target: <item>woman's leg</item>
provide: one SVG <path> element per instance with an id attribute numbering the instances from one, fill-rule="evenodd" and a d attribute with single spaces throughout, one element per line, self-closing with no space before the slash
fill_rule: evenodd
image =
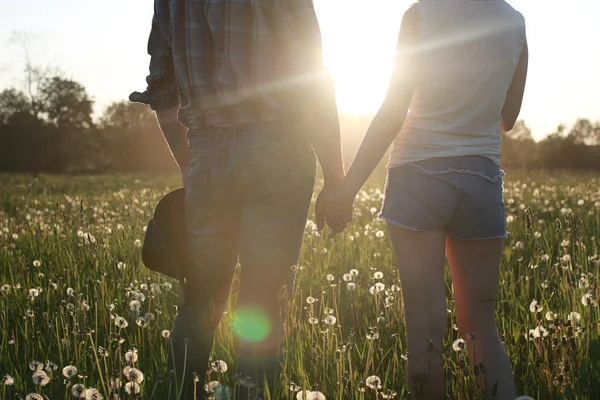
<path id="1" fill-rule="evenodd" d="M 445 234 L 443 230 L 435 230 L 419 232 L 410 231 L 389 223 L 388 229 L 396 257 L 400 273 L 407 332 L 407 344 L 409 356 L 408 365 L 408 379 L 409 389 L 415 399 L 442 399 L 444 395 L 443 374 L 442 342 L 447 324 L 444 278 L 445 244 Z"/>
<path id="2" fill-rule="evenodd" d="M 504 244 L 504 239 L 495 239 L 468 241 L 448 237 L 446 245 L 447 256 L 450 265 L 453 284 L 456 309 L 458 330 L 462 338 L 467 340 L 467 347 L 472 363 L 483 363 L 486 373 L 480 375 L 478 381 L 481 389 L 491 391 L 495 385 L 497 391 L 494 398 L 498 400 L 515 399 L 515 388 L 509 359 L 499 335 L 495 318 L 495 309 L 499 276 L 499 270 Z M 468 340 L 467 336 L 474 333 L 474 340 Z"/>

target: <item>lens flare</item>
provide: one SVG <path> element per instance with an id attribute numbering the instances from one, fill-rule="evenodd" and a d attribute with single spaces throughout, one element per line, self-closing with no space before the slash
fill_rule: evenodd
<path id="1" fill-rule="evenodd" d="M 271 322 L 267 313 L 261 308 L 253 306 L 249 306 L 238 309 L 233 318 L 232 323 L 232 330 L 240 339 L 251 342 L 262 342 L 269 334 L 271 330 Z"/>

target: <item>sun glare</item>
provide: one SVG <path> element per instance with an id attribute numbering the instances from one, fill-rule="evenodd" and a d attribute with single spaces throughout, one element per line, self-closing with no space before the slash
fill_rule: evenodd
<path id="1" fill-rule="evenodd" d="M 315 0 L 315 5 L 322 29 L 324 48 L 324 62 L 336 80 L 338 105 L 341 112 L 356 114 L 372 113 L 377 111 L 385 95 L 390 76 L 399 26 L 404 11 L 410 5 L 410 1 L 392 0 L 370 0 L 368 6 L 364 1 L 350 0 Z"/>

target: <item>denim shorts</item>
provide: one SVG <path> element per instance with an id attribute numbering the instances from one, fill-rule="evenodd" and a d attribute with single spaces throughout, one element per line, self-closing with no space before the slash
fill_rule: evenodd
<path id="1" fill-rule="evenodd" d="M 412 231 L 445 230 L 447 235 L 463 240 L 480 240 L 507 237 L 505 211 L 503 196 L 503 183 L 504 171 L 490 159 L 478 156 L 466 156 L 430 159 L 400 166 L 389 168 L 386 183 L 384 203 L 380 217 L 389 223 Z"/>

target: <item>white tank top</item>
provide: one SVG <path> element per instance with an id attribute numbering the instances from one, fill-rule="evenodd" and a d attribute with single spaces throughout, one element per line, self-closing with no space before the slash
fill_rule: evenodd
<path id="1" fill-rule="evenodd" d="M 393 144 L 389 167 L 432 158 L 477 155 L 487 157 L 500 165 L 501 145 L 501 112 L 525 42 L 525 22 L 523 16 L 503 0 L 423 0 L 415 5 L 420 13 L 419 33 L 420 63 L 421 67 L 407 117 L 402 129 Z"/>

